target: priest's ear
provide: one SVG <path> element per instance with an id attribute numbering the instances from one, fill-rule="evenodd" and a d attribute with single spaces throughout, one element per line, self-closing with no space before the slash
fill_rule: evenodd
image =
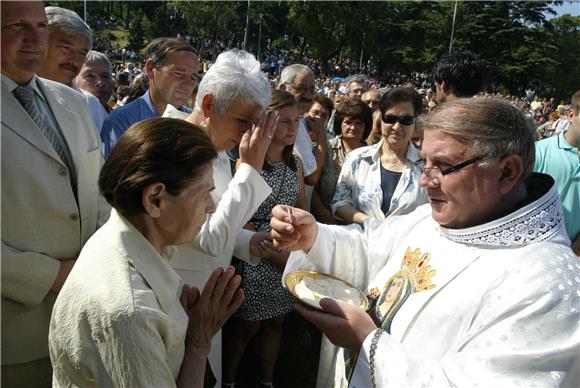
<path id="1" fill-rule="evenodd" d="M 519 183 L 524 172 L 523 162 L 520 156 L 516 154 L 509 154 L 500 159 L 498 167 L 499 167 L 499 190 L 501 194 L 507 194 L 513 191 Z"/>

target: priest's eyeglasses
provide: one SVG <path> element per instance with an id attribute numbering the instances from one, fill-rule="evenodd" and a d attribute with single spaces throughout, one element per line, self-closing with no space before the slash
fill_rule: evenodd
<path id="1" fill-rule="evenodd" d="M 478 156 L 460 163 L 450 167 L 442 170 L 438 167 L 421 167 L 422 172 L 426 175 L 428 179 L 430 184 L 440 184 L 444 176 L 462 169 L 483 159 L 483 156 Z"/>

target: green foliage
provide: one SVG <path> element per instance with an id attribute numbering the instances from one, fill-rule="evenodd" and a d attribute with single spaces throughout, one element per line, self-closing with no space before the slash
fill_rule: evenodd
<path id="1" fill-rule="evenodd" d="M 137 51 L 141 50 L 144 46 L 145 36 L 145 31 L 144 26 L 149 23 L 147 18 L 141 10 L 139 10 L 129 25 L 128 34 L 128 45 L 130 49 Z"/>
<path id="2" fill-rule="evenodd" d="M 370 59 L 377 69 L 397 69 L 411 71 L 429 71 L 439 58 L 448 51 L 454 9 L 457 4 L 453 51 L 469 50 L 478 56 L 486 67 L 487 85 L 492 90 L 501 90 L 520 95 L 528 88 L 536 89 L 539 94 L 567 98 L 580 87 L 580 17 L 566 15 L 550 20 L 554 13 L 551 7 L 563 1 L 304 1 L 279 1 L 251 1 L 249 8 L 250 21 L 247 49 L 256 53 L 258 45 L 258 29 L 262 28 L 261 49 L 269 36 L 274 47 L 294 48 L 300 55 L 305 54 L 324 63 L 331 57 L 348 57 L 357 61 L 362 57 L 364 64 Z M 242 42 L 246 25 L 248 1 L 141 1 L 127 2 L 91 1 L 86 3 L 88 15 L 113 16 L 122 21 L 130 21 L 128 30 L 130 46 L 138 50 L 155 37 L 183 35 L 189 34 L 197 38 L 199 53 L 205 55 L 202 39 L 220 39 L 230 46 Z M 83 2 L 47 1 L 47 5 L 57 5 L 73 9 L 82 15 Z M 284 34 L 290 36 L 287 43 L 283 38 Z"/>

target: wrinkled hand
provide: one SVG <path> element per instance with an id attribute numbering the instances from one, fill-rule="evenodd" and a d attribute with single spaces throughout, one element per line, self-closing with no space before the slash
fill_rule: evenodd
<path id="1" fill-rule="evenodd" d="M 270 224 L 272 228 L 271 235 L 274 247 L 280 249 L 291 251 L 300 250 L 309 251 L 313 245 L 317 235 L 318 227 L 315 218 L 308 212 L 304 210 L 283 205 L 278 205 L 273 208 Z M 289 218 L 288 212 L 288 208 L 291 208 L 292 214 L 292 219 Z"/>
<path id="2" fill-rule="evenodd" d="M 242 163 L 246 163 L 253 167 L 257 171 L 261 171 L 264 161 L 265 156 L 269 146 L 277 124 L 278 114 L 277 110 L 267 114 L 263 113 L 258 123 L 252 131 L 248 131 L 243 135 L 239 146 L 240 160 Z"/>
<path id="3" fill-rule="evenodd" d="M 229 267 L 225 270 L 220 267 L 211 274 L 201 293 L 194 287 L 187 289 L 183 288 L 180 300 L 183 305 L 187 306 L 186 311 L 189 317 L 189 321 L 186 339 L 186 344 L 200 351 L 205 351 L 209 352 L 211 345 L 211 341 L 214 336 L 221 328 L 229 317 L 238 309 L 242 302 L 244 297 L 243 291 L 238 288 L 240 284 L 241 278 L 236 275 L 233 267 Z"/>
<path id="4" fill-rule="evenodd" d="M 249 247 L 250 252 L 253 256 L 264 258 L 265 253 L 260 244 L 264 240 L 271 240 L 271 234 L 266 232 L 257 232 L 252 235 L 250 240 Z"/>
<path id="5" fill-rule="evenodd" d="M 359 351 L 365 339 L 371 332 L 377 328 L 371 317 L 362 309 L 344 302 L 328 298 L 322 298 L 319 303 L 325 312 L 321 312 L 301 305 L 296 305 L 295 308 L 304 318 L 318 327 L 328 338 L 335 345 L 354 351 Z"/>

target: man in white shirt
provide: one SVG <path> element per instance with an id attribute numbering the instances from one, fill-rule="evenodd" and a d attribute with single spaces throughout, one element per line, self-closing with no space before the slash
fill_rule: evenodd
<path id="1" fill-rule="evenodd" d="M 418 386 L 578 386 L 580 297 L 578 290 L 580 268 L 565 231 L 561 204 L 553 179 L 547 175 L 534 173 L 534 141 L 530 124 L 519 110 L 501 99 L 489 98 L 456 99 L 443 105 L 426 119 L 422 155 L 426 167 L 419 183 L 427 189 L 429 202 L 412 213 L 381 222 L 369 221 L 364 228 L 317 225 L 313 217 L 305 211 L 293 208 L 291 221 L 285 206 L 275 207 L 272 221 L 274 245 L 280 248 L 305 251 L 292 254 L 285 270 L 309 269 L 338 276 L 365 290 L 372 300 L 370 312 L 325 297 L 320 301 L 323 313 L 298 306 L 297 310 L 322 330 L 332 342 L 350 351 L 350 355 L 322 353 L 317 386 L 385 387 Z"/>
<path id="2" fill-rule="evenodd" d="M 321 173 L 325 155 L 318 147 L 314 147 L 311 140 L 307 123 L 304 117 L 301 117 L 294 147 L 295 152 L 299 155 L 303 162 L 305 187 L 307 198 L 307 204 L 310 206 L 313 188 L 317 183 Z M 296 99 L 299 105 L 301 115 L 307 113 L 312 103 L 312 99 L 315 92 L 315 79 L 314 74 L 310 68 L 304 65 L 298 64 L 286 66 L 282 71 L 280 79 L 279 89 L 285 90 L 292 94 Z"/>

